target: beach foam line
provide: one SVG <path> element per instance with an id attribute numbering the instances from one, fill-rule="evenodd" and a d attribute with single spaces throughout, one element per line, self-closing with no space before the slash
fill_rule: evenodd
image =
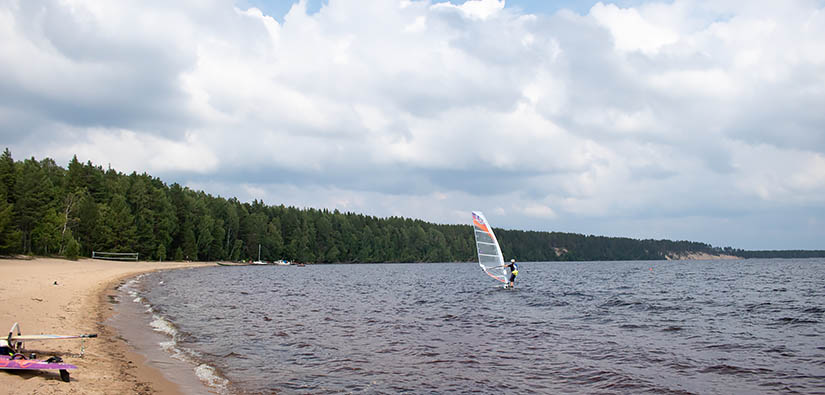
<path id="1" fill-rule="evenodd" d="M 122 291 L 132 298 L 133 302 L 144 308 L 144 312 L 151 315 L 149 325 L 153 331 L 163 335 L 166 340 L 158 342 L 158 346 L 170 357 L 193 367 L 194 376 L 202 383 L 216 392 L 222 394 L 228 392 L 229 380 L 221 376 L 215 367 L 203 361 L 200 354 L 179 344 L 181 333 L 175 324 L 167 317 L 161 314 L 150 302 L 146 297 L 140 294 L 140 290 L 147 277 L 143 274 L 124 284 Z"/>

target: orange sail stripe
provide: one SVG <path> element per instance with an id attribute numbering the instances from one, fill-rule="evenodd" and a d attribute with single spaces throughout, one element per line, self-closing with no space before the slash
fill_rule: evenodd
<path id="1" fill-rule="evenodd" d="M 488 234 L 489 236 L 490 232 L 486 225 L 479 222 L 475 219 L 473 219 L 473 221 L 474 225 L 478 227 Z"/>

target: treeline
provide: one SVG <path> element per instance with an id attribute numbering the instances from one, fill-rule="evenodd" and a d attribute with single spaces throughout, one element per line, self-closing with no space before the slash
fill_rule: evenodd
<path id="1" fill-rule="evenodd" d="M 477 260 L 473 232 L 470 225 L 443 225 L 399 217 L 381 218 L 346 212 L 267 205 L 259 201 L 243 203 L 234 198 L 217 197 L 174 184 L 169 185 L 147 174 L 125 174 L 73 158 L 65 169 L 51 159 L 14 161 L 7 148 L 0 156 L 0 255 L 28 254 L 45 256 L 88 257 L 94 251 L 117 252 L 139 252 L 141 260 L 198 260 L 202 261 L 256 259 L 271 261 L 282 259 L 306 262 L 464 262 Z M 719 253 L 723 250 L 702 243 L 661 240 L 641 240 L 552 232 L 539 232 L 495 229 L 505 255 L 524 261 L 589 260 L 639 260 L 662 259 L 669 255 L 692 252 Z M 732 255 L 745 256 L 742 250 Z"/>
<path id="2" fill-rule="evenodd" d="M 825 257 L 825 250 L 761 250 L 749 251 L 736 249 L 731 251 L 733 255 L 745 258 L 759 258 L 763 259 L 770 258 L 812 258 Z"/>
<path id="3" fill-rule="evenodd" d="M 719 254 L 723 250 L 704 243 L 685 241 L 655 240 L 640 240 L 628 238 L 596 236 L 570 233 L 505 230 L 496 229 L 495 231 L 504 255 L 508 257 L 513 256 L 525 261 L 600 261 L 623 260 L 662 260 L 670 256 L 695 252 L 702 252 L 710 254 Z"/>
<path id="4" fill-rule="evenodd" d="M 124 174 L 72 158 L 67 169 L 59 167 L 52 159 L 15 161 L 7 148 L 0 157 L 0 255 L 26 254 L 68 256 L 90 256 L 92 251 L 121 252 L 138 252 L 141 260 L 199 260 L 203 261 L 257 259 L 260 245 L 260 258 L 269 261 L 283 259 L 307 262 L 389 262 L 468 261 L 474 258 L 475 251 L 470 226 L 429 224 L 424 221 L 400 218 L 380 218 L 336 211 L 266 205 L 262 202 L 242 203 L 233 198 L 216 197 L 175 184 L 169 185 L 147 174 Z"/>

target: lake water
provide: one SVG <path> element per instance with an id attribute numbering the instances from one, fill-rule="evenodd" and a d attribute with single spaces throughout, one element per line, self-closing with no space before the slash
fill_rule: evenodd
<path id="1" fill-rule="evenodd" d="M 177 365 L 211 383 L 210 391 L 224 393 L 564 393 L 825 393 L 825 259 L 813 260 L 779 260 L 643 262 L 522 263 L 516 290 L 501 289 L 473 263 L 274 266 L 216 267 L 154 273 L 128 284 L 123 291 L 133 293 L 125 300 L 149 308 L 133 319 L 151 321 L 166 350 L 187 363 Z"/>

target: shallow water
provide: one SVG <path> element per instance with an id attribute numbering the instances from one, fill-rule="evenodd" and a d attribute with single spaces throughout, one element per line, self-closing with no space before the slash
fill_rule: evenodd
<path id="1" fill-rule="evenodd" d="M 279 392 L 284 393 L 463 393 L 467 392 L 550 393 L 825 393 L 825 260 L 780 260 L 648 262 L 521 263 L 518 288 L 502 290 L 474 264 L 408 264 L 212 267 L 193 270 L 154 273 L 143 277 L 141 293 L 166 332 L 174 338 L 174 350 L 202 368 L 215 368 L 215 375 L 230 382 L 216 391 L 235 393 Z"/>

